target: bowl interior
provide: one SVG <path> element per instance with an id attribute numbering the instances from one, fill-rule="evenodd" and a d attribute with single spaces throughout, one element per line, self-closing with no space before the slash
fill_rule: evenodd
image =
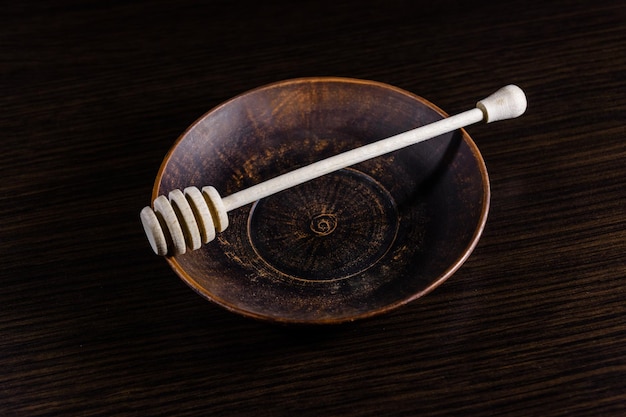
<path id="1" fill-rule="evenodd" d="M 323 176 L 228 213 L 230 226 L 202 249 L 167 259 L 178 275 L 198 293 L 230 310 L 252 317 L 280 322 L 301 323 L 331 323 L 349 321 L 388 311 L 427 293 L 449 277 L 468 257 L 483 230 L 489 203 L 489 187 L 486 169 L 477 147 L 463 129 Z M 164 160 L 156 180 L 153 198 L 176 188 L 212 185 L 224 196 L 327 157 L 441 119 L 446 115 L 426 100 L 397 88 L 376 82 L 337 78 L 310 78 L 279 82 L 247 92 L 213 109 L 193 124 L 180 138 Z"/>

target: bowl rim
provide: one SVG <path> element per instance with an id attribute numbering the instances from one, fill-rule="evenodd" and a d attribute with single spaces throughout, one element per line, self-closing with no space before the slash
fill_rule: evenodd
<path id="1" fill-rule="evenodd" d="M 482 207 L 478 223 L 468 244 L 457 259 L 441 274 L 422 290 L 402 299 L 378 308 L 355 315 L 332 318 L 321 318 L 312 320 L 273 316 L 247 310 L 217 296 L 206 290 L 191 276 L 182 267 L 175 256 L 165 256 L 166 261 L 178 276 L 199 295 L 233 313 L 256 320 L 281 324 L 312 325 L 340 324 L 370 318 L 388 313 L 430 293 L 448 279 L 465 263 L 476 247 L 484 230 L 489 212 L 491 196 L 490 181 L 485 162 L 477 146 L 466 130 L 462 128 L 460 132 L 463 140 L 469 147 L 480 171 L 482 190 Z M 168 164 L 177 147 L 193 129 L 212 113 L 228 105 L 244 96 L 263 90 L 294 84 L 318 82 L 320 83 L 360 84 L 374 86 L 405 95 L 420 102 L 435 111 L 444 118 L 450 116 L 440 108 L 423 97 L 398 87 L 378 81 L 346 77 L 328 76 L 314 76 L 294 78 L 268 83 L 240 93 L 210 109 L 199 117 L 181 133 L 165 155 L 157 173 L 152 190 L 152 201 L 159 196 L 160 184 Z"/>

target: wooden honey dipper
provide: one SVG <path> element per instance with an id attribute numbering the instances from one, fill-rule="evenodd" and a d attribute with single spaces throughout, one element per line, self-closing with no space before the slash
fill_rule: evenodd
<path id="1" fill-rule="evenodd" d="M 228 212 L 279 192 L 335 171 L 444 134 L 483 121 L 487 123 L 518 117 L 525 112 L 527 105 L 525 94 L 520 88 L 509 84 L 477 103 L 475 108 L 421 127 L 341 153 L 281 175 L 230 195 L 223 199 L 213 186 L 205 186 L 201 190 L 194 186 L 188 187 L 182 191 L 178 189 L 172 190 L 166 198 L 163 194 L 154 200 L 153 207 L 147 206 L 142 210 L 140 215 L 146 235 L 154 252 L 159 255 L 183 255 L 187 249 L 195 250 L 214 239 L 217 231 L 222 233 L 228 226 Z"/>

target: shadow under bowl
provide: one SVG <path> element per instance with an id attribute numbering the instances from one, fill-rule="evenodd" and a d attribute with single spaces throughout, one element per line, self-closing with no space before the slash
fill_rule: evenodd
<path id="1" fill-rule="evenodd" d="M 471 254 L 483 230 L 488 212 L 490 195 L 488 173 L 478 149 L 465 130 L 461 129 L 315 179 L 230 212 L 229 227 L 201 249 L 166 259 L 177 275 L 202 296 L 229 310 L 249 317 L 281 323 L 321 324 L 349 322 L 387 312 L 430 292 L 453 274 Z M 205 114 L 184 132 L 165 158 L 154 184 L 153 199 L 179 187 L 213 185 L 223 197 L 315 161 L 442 119 L 447 115 L 434 105 L 416 95 L 379 82 L 341 78 L 320 77 L 289 80 L 261 87 L 233 98 Z"/>

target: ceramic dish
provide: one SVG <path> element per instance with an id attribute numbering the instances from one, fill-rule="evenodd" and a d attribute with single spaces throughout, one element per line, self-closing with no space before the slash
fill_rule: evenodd
<path id="1" fill-rule="evenodd" d="M 486 221 L 490 195 L 487 172 L 479 150 L 463 129 L 332 173 L 229 212 L 230 226 L 212 242 L 186 254 L 167 258 L 175 273 L 199 294 L 225 308 L 248 317 L 282 323 L 322 324 L 352 321 L 390 311 L 428 293 L 452 275 L 468 257 L 478 241 Z M 443 111 L 419 96 L 382 83 L 344 78 L 307 78 L 279 82 L 244 93 L 209 111 L 182 134 L 164 160 L 153 188 L 153 199 L 179 187 L 212 185 L 224 196 L 318 160 L 447 117 Z"/>

